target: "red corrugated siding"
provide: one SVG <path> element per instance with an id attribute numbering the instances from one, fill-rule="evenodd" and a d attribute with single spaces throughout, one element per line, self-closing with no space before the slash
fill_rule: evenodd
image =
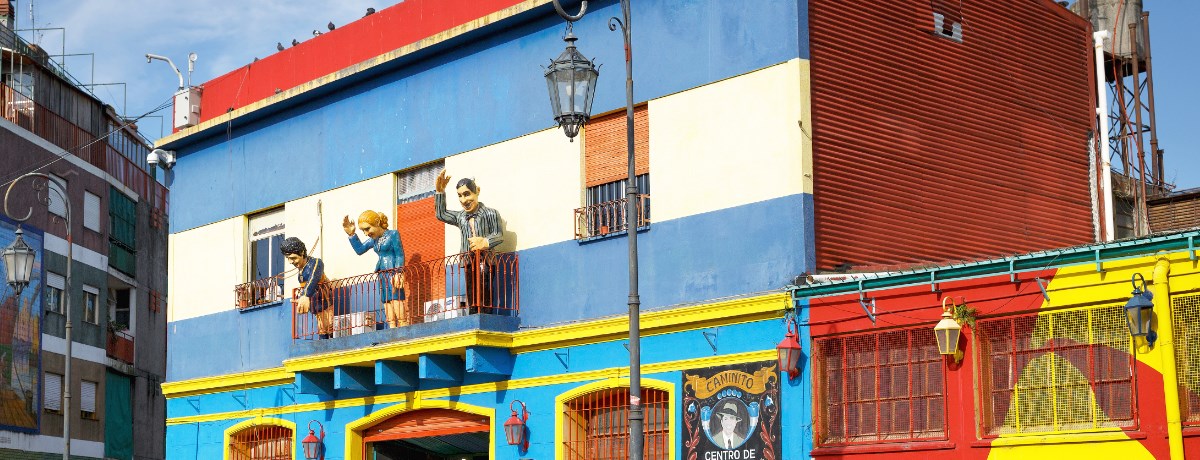
<path id="1" fill-rule="evenodd" d="M 933 35 L 933 19 L 930 1 L 911 0 L 886 2 L 813 0 L 810 5 L 813 95 L 816 236 L 818 269 L 827 270 L 845 263 L 864 268 L 967 259 L 1085 243 L 1093 239 L 1086 135 L 1093 124 L 1089 69 L 1090 32 L 1086 23 L 1047 0 L 962 1 L 963 43 Z"/>

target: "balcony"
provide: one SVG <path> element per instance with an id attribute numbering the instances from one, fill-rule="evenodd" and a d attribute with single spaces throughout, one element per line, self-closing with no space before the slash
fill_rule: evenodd
<path id="1" fill-rule="evenodd" d="M 626 231 L 628 224 L 626 205 L 628 198 L 617 199 L 575 209 L 576 240 L 585 240 L 607 236 L 611 234 L 619 234 Z M 639 229 L 648 226 L 650 222 L 649 208 L 650 202 L 650 195 L 640 194 L 636 196 L 639 217 L 637 225 Z"/>
<path id="2" fill-rule="evenodd" d="M 481 329 L 514 330 L 519 309 L 519 269 L 517 253 L 497 253 L 490 251 L 472 251 L 425 262 L 408 264 L 401 268 L 330 280 L 320 286 L 322 311 L 332 310 L 329 325 L 318 325 L 317 314 L 296 312 L 298 290 L 293 291 L 293 338 L 298 344 L 323 338 L 329 338 L 348 347 L 359 342 L 370 343 L 434 335 L 449 330 Z M 400 327 L 388 329 L 388 315 L 382 300 L 384 295 L 391 295 L 396 285 L 402 286 L 406 297 L 398 319 Z M 303 346 L 292 355 L 329 349 L 323 346 Z M 362 340 L 342 340 L 353 336 L 367 336 Z"/>
<path id="3" fill-rule="evenodd" d="M 279 302 L 283 300 L 283 279 L 281 275 L 278 275 L 237 285 L 234 289 L 236 302 L 235 308 L 239 310 L 245 310 L 260 306 Z"/>
<path id="4" fill-rule="evenodd" d="M 134 338 L 127 330 L 117 331 L 111 329 L 107 339 L 106 350 L 106 355 L 111 358 L 115 359 L 128 364 L 134 364 Z"/>

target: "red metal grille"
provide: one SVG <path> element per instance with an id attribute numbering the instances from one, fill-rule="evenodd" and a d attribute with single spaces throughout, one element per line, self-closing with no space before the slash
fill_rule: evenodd
<path id="1" fill-rule="evenodd" d="M 1064 432 L 1116 427 L 1131 428 L 1136 427 L 1135 374 L 1131 343 L 1121 306 L 1109 306 L 1003 318 L 980 320 L 977 332 L 981 361 L 980 384 L 984 414 L 981 421 L 984 434 L 991 436 L 1016 433 Z"/>
<path id="2" fill-rule="evenodd" d="M 565 459 L 588 460 L 614 460 L 628 458 L 629 425 L 628 418 L 629 388 L 615 388 L 597 391 L 582 395 L 566 403 L 564 409 L 563 443 Z M 644 441 L 643 458 L 650 460 L 667 459 L 669 454 L 669 444 L 672 440 L 669 430 L 668 409 L 669 394 L 665 391 L 643 388 L 642 395 L 644 414 Z"/>
<path id="3" fill-rule="evenodd" d="M 282 276 L 278 275 L 237 285 L 234 287 L 236 303 L 235 307 L 240 310 L 260 305 L 281 301 L 283 298 L 283 281 Z"/>
<path id="4" fill-rule="evenodd" d="M 419 263 L 407 263 L 404 267 L 327 281 L 320 287 L 328 317 L 329 324 L 322 328 L 317 314 L 296 312 L 298 290 L 293 292 L 293 339 L 317 339 L 322 333 L 337 337 L 362 333 L 383 328 L 387 317 L 381 298 L 381 286 L 390 290 L 395 275 L 402 275 L 404 291 L 414 294 L 402 304 L 403 325 L 443 320 L 478 313 L 484 313 L 515 316 L 519 310 L 519 272 L 517 253 L 497 253 L 490 251 L 473 251 Z"/>
<path id="5" fill-rule="evenodd" d="M 1200 299 L 1200 295 L 1189 295 L 1187 296 L 1173 296 L 1172 303 L 1173 332 L 1178 385 L 1182 418 L 1185 426 L 1200 426 L 1200 347 Z"/>
<path id="6" fill-rule="evenodd" d="M 935 337 L 928 327 L 842 337 L 819 338 L 815 340 L 814 359 L 819 445 L 841 445 L 859 443 L 892 442 L 926 439 L 944 439 L 946 435 L 944 396 L 945 378 L 943 361 L 938 353 Z"/>
<path id="7" fill-rule="evenodd" d="M 256 426 L 241 430 L 232 436 L 228 447 L 230 460 L 292 460 L 293 448 L 293 429 L 277 426 Z"/>
<path id="8" fill-rule="evenodd" d="M 576 227 L 576 239 L 583 239 L 615 233 L 623 232 L 627 229 L 628 223 L 626 207 L 627 199 L 623 198 L 575 209 Z M 650 196 L 645 194 L 638 194 L 637 198 L 638 214 L 638 227 L 648 226 L 650 222 L 648 212 Z"/>

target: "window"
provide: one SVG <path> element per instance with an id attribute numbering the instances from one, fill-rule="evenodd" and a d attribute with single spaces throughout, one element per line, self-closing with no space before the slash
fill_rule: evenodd
<path id="1" fill-rule="evenodd" d="M 95 324 L 99 324 L 98 309 L 99 300 L 98 295 L 99 291 L 95 288 L 84 284 L 83 288 L 84 312 L 84 316 L 83 320 L 88 323 Z"/>
<path id="2" fill-rule="evenodd" d="M 1200 348 L 1200 312 L 1200 295 L 1172 296 L 1173 333 L 1178 385 L 1180 389 L 1180 402 L 1182 419 L 1185 426 L 1200 426 Z"/>
<path id="3" fill-rule="evenodd" d="M 84 227 L 97 232 L 101 232 L 100 221 L 100 196 L 84 191 Z"/>
<path id="4" fill-rule="evenodd" d="M 136 275 L 136 202 L 115 188 L 110 187 L 109 212 L 109 265 L 127 274 Z"/>
<path id="5" fill-rule="evenodd" d="M 57 413 L 61 413 L 62 408 L 61 403 L 62 386 L 63 376 L 59 374 L 47 372 L 44 375 L 44 400 L 43 407 L 46 412 Z"/>
<path id="6" fill-rule="evenodd" d="M 81 380 L 80 403 L 80 413 L 82 418 L 90 420 L 97 420 L 96 398 L 98 386 L 97 382 Z"/>
<path id="7" fill-rule="evenodd" d="M 129 329 L 131 325 L 130 309 L 131 299 L 131 289 L 124 289 L 110 288 L 108 291 L 108 316 L 110 324 L 118 327 L 118 330 L 125 330 Z"/>
<path id="8" fill-rule="evenodd" d="M 585 130 L 585 180 L 584 207 L 575 210 L 576 239 L 584 239 L 626 231 L 630 219 L 626 215 L 626 187 L 628 179 L 627 112 L 621 111 L 593 119 Z M 636 227 L 643 227 L 650 223 L 650 183 L 648 158 L 649 140 L 648 108 L 645 104 L 634 110 L 634 126 L 635 180 L 639 194 L 637 206 L 639 215 L 636 220 Z"/>
<path id="9" fill-rule="evenodd" d="M 962 32 L 962 25 L 963 19 L 961 11 L 961 0 L 932 0 L 931 3 L 933 18 L 933 30 L 934 34 L 960 43 L 963 41 Z"/>
<path id="10" fill-rule="evenodd" d="M 46 191 L 48 202 L 48 209 L 51 214 L 65 218 L 67 213 L 67 206 L 63 198 L 68 196 L 65 189 L 60 189 L 58 185 L 53 181 L 49 181 L 48 186 L 50 190 Z M 63 184 L 69 189 L 69 185 L 66 179 L 54 174 L 48 174 Z"/>
<path id="11" fill-rule="evenodd" d="M 249 220 L 248 235 L 250 252 L 249 257 L 250 264 L 249 268 L 251 280 L 259 280 L 276 276 L 283 272 L 285 259 L 280 248 L 285 237 L 284 230 L 284 218 L 283 207 L 250 216 Z"/>
<path id="12" fill-rule="evenodd" d="M 50 272 L 46 272 L 45 297 L 45 308 L 47 312 L 63 313 L 63 298 L 65 286 L 65 280 L 63 276 Z"/>
<path id="13" fill-rule="evenodd" d="M 925 439 L 942 439 L 946 438 L 944 365 L 930 327 L 915 328 L 849 336 L 814 339 L 813 362 L 818 431 L 817 441 L 819 446 L 906 441 Z"/>
<path id="14" fill-rule="evenodd" d="M 1020 433 L 1048 433 L 1115 428 L 1131 428 L 1136 425 L 1135 378 L 1131 341 L 1122 306 L 1107 306 L 984 320 L 978 321 L 977 340 L 980 357 L 980 393 L 983 411 L 982 429 L 985 435 L 992 436 Z"/>
<path id="15" fill-rule="evenodd" d="M 581 395 L 564 403 L 563 450 L 566 459 L 609 460 L 628 458 L 628 443 L 629 431 L 628 418 L 629 388 L 613 388 L 600 390 Z M 644 411 L 644 458 L 648 460 L 667 459 L 669 454 L 669 443 L 674 442 L 669 433 L 668 410 L 669 394 L 665 391 L 643 387 L 642 396 Z"/>
<path id="16" fill-rule="evenodd" d="M 270 425 L 260 425 L 243 429 L 232 435 L 228 447 L 230 460 L 292 460 L 293 446 L 293 430 L 285 427 Z"/>

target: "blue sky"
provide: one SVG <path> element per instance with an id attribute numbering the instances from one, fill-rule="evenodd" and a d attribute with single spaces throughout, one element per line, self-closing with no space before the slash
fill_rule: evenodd
<path id="1" fill-rule="evenodd" d="M 140 115 L 167 100 L 177 87 L 177 78 L 164 62 L 145 63 L 144 53 L 166 55 L 186 74 L 187 53 L 196 52 L 199 56 L 191 81 L 198 84 L 275 52 L 275 43 L 311 39 L 313 30 L 324 30 L 327 23 L 343 24 L 361 18 L 367 7 L 384 8 L 399 2 L 384 0 L 197 0 L 185 1 L 141 0 L 17 0 L 19 28 L 30 28 L 29 7 L 32 1 L 37 28 L 66 28 L 41 32 L 37 40 L 52 54 L 61 53 L 65 36 L 65 53 L 95 53 L 95 83 L 126 82 L 127 97 L 120 86 L 97 86 L 94 92 L 120 111 L 128 97 L 128 116 Z M 1164 177 L 1177 185 L 1177 190 L 1200 187 L 1200 138 L 1190 135 L 1196 128 L 1195 108 L 1200 106 L 1200 90 L 1194 82 L 1200 72 L 1200 54 L 1194 45 L 1200 42 L 1192 29 L 1200 15 L 1200 2 L 1192 0 L 1144 0 L 1144 9 L 1150 12 L 1159 143 L 1164 150 Z M 93 70 L 89 56 L 66 57 L 68 70 L 83 83 L 90 83 Z M 140 124 L 141 129 L 150 139 L 158 139 L 160 131 L 169 133 L 169 123 L 153 117 Z M 34 35 L 30 32 L 21 33 L 28 39 Z"/>

